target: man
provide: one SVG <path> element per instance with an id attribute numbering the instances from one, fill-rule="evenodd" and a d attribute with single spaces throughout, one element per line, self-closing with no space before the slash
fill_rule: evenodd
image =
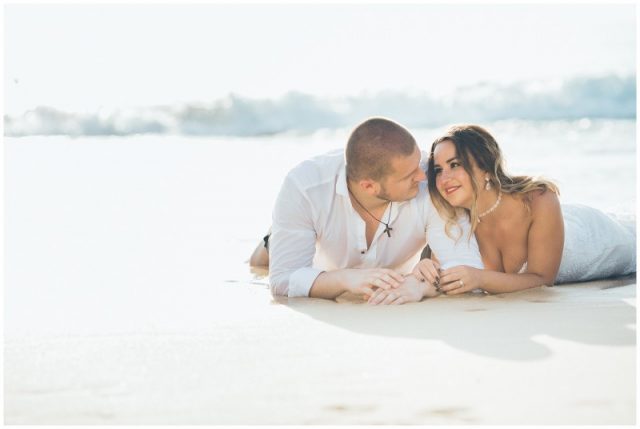
<path id="1" fill-rule="evenodd" d="M 426 242 L 426 234 L 433 229 L 443 238 L 444 224 L 433 206 L 426 190 L 425 173 L 421 164 L 422 155 L 412 135 L 403 126 L 384 118 L 371 118 L 356 127 L 349 138 L 345 152 L 335 152 L 319 156 L 303 162 L 288 173 L 275 203 L 271 234 L 268 240 L 271 294 L 293 297 L 306 296 L 333 299 L 346 291 L 369 298 L 378 288 L 395 290 L 385 296 L 383 304 L 399 304 L 437 295 L 434 285 L 412 275 L 402 276 L 410 272 Z M 444 255 L 456 254 L 469 260 L 480 260 L 475 240 L 461 240 L 457 243 L 447 237 L 438 244 Z"/>

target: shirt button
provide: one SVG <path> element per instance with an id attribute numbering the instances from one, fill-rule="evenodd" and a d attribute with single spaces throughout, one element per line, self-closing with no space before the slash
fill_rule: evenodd
<path id="1" fill-rule="evenodd" d="M 365 254 L 365 251 L 364 250 L 359 253 L 364 254 Z"/>

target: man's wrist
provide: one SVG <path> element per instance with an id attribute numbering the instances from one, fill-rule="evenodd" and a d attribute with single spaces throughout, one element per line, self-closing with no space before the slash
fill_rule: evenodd
<path id="1" fill-rule="evenodd" d="M 433 285 L 426 281 L 418 280 L 416 276 L 412 273 L 404 275 L 405 279 L 412 278 L 408 281 L 415 281 L 421 289 L 422 296 L 423 298 L 437 296 L 438 293 Z"/>
<path id="2" fill-rule="evenodd" d="M 332 271 L 322 271 L 316 278 L 309 292 L 309 297 L 331 299 L 335 299 L 336 297 L 350 290 L 344 285 L 348 283 L 344 279 L 345 275 L 344 270 L 336 270 Z"/>
<path id="3" fill-rule="evenodd" d="M 428 282 L 424 281 L 425 287 L 423 297 L 432 298 L 430 297 L 435 297 L 440 295 L 440 293 L 436 287 L 432 284 Z"/>

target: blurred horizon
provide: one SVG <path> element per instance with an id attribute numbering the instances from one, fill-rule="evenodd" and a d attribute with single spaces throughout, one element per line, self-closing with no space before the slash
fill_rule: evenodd
<path id="1" fill-rule="evenodd" d="M 636 80 L 636 6 L 632 4 L 468 4 L 291 4 L 136 4 L 5 5 L 5 39 L 4 118 L 6 135 L 58 134 L 85 135 L 148 133 L 259 135 L 342 126 L 364 115 L 396 116 L 401 121 L 426 126 L 451 121 L 490 120 L 505 118 L 545 119 L 587 117 L 635 118 Z"/>
<path id="2" fill-rule="evenodd" d="M 232 93 L 218 99 L 165 105 L 107 109 L 103 108 L 93 112 L 70 112 L 47 106 L 39 106 L 20 115 L 4 117 L 5 135 L 16 137 L 34 135 L 98 136 L 103 135 L 164 134 L 202 136 L 249 136 L 272 135 L 291 132 L 305 134 L 320 130 L 350 127 L 367 117 L 384 115 L 410 127 L 433 127 L 449 123 L 472 122 L 480 123 L 514 119 L 531 120 L 636 119 L 636 75 L 626 76 L 606 75 L 597 77 L 578 77 L 566 80 L 517 82 L 506 85 L 484 82 L 457 88 L 452 93 L 437 97 L 424 92 L 406 93 L 398 91 L 371 92 L 347 97 L 321 97 L 294 91 L 289 92 L 278 98 L 254 98 Z"/>

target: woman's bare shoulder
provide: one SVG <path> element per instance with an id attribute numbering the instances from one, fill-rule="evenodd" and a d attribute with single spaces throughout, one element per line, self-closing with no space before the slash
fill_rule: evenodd
<path id="1" fill-rule="evenodd" d="M 550 190 L 545 191 L 532 191 L 528 193 L 528 199 L 530 204 L 532 215 L 554 212 L 560 212 L 560 204 L 558 196 L 556 193 Z"/>

